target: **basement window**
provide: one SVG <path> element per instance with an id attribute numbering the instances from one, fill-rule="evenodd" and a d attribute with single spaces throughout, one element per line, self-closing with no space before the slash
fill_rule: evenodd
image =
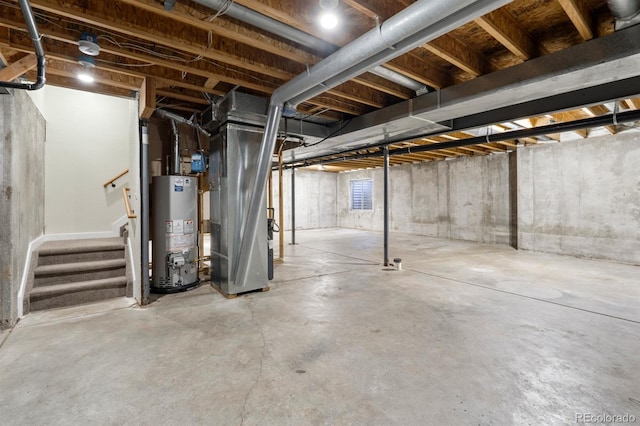
<path id="1" fill-rule="evenodd" d="M 373 183 L 373 179 L 350 180 L 351 204 L 351 210 L 372 210 L 373 194 L 372 196 Z"/>

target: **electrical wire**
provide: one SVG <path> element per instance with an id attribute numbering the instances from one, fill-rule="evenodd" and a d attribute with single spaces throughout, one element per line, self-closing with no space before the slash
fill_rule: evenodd
<path id="1" fill-rule="evenodd" d="M 343 130 L 351 123 L 352 119 L 347 119 L 342 126 L 324 138 L 314 143 L 310 144 L 304 144 L 305 147 L 312 147 L 317 145 L 336 135 Z"/>
<path id="2" fill-rule="evenodd" d="M 201 55 L 197 57 L 187 58 L 155 51 L 129 42 L 120 42 L 111 36 L 101 35 L 97 37 L 99 39 L 115 45 L 123 49 L 136 50 L 159 58 L 187 64 L 189 64 L 200 61 L 222 69 L 226 71 L 237 73 L 266 85 L 271 88 L 275 88 L 279 87 L 279 84 L 266 80 L 243 71 L 227 67 L 216 62 L 205 58 Z M 182 53 L 176 50 L 168 48 L 164 48 L 175 53 Z M 152 66 L 153 64 L 148 65 Z"/>
<path id="3" fill-rule="evenodd" d="M 145 64 L 130 64 L 119 62 L 106 60 L 98 58 L 95 58 L 96 62 L 98 62 L 116 65 L 127 67 L 145 67 L 156 66 L 153 64 L 149 64 L 151 63 Z"/>
<path id="4" fill-rule="evenodd" d="M 145 42 L 102 29 L 99 31 L 89 27 L 87 31 L 95 33 L 103 33 L 97 36 L 97 40 L 103 40 L 108 42 L 123 49 L 138 51 L 159 58 L 186 64 L 190 64 L 196 62 L 201 61 L 229 72 L 233 72 L 265 85 L 266 86 L 274 89 L 280 86 L 280 83 L 270 81 L 243 71 L 222 65 L 212 60 L 205 58 L 203 54 L 189 57 L 178 50 L 163 46 L 164 50 L 171 52 L 171 55 L 153 50 L 158 48 L 158 44 Z M 43 20 L 66 31 L 74 31 L 81 34 L 84 31 L 73 28 L 66 27 L 51 19 L 41 13 L 34 12 L 34 15 Z M 154 64 L 128 64 L 100 59 L 105 62 L 130 67 L 139 67 L 154 66 Z M 208 33 L 208 41 L 206 49 L 210 49 L 213 44 L 213 34 L 210 30 Z M 8 2 L 4 0 L 0 0 L 0 4 L 16 9 L 20 8 L 16 5 Z M 228 6 L 224 7 L 224 12 L 217 14 L 216 18 L 223 15 L 231 6 L 235 0 L 228 0 Z M 58 21 L 67 23 L 76 26 L 78 22 L 60 17 Z M 125 41 L 119 41 L 115 38 L 118 38 Z M 48 37 L 44 33 L 43 37 Z"/>
<path id="5" fill-rule="evenodd" d="M 223 6 L 217 13 L 204 19 L 205 20 L 209 22 L 212 22 L 219 17 L 227 13 L 234 3 L 235 0 L 227 0 Z"/>

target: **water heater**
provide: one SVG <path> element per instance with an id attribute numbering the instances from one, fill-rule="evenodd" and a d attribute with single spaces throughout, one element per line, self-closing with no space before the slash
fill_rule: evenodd
<path id="1" fill-rule="evenodd" d="M 151 291 L 158 293 L 169 293 L 181 291 L 197 286 L 199 282 L 198 275 L 197 183 L 197 179 L 188 176 L 170 175 L 153 177 L 152 219 L 153 233 L 152 284 Z"/>

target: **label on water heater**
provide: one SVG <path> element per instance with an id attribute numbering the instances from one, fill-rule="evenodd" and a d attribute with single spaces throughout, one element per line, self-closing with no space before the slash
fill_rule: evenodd
<path id="1" fill-rule="evenodd" d="M 194 246 L 193 236 L 189 235 L 181 235 L 173 234 L 171 235 L 166 235 L 166 249 L 169 251 L 174 251 L 187 250 L 193 248 Z"/>
<path id="2" fill-rule="evenodd" d="M 173 223 L 173 233 L 176 234 L 180 235 L 184 234 L 184 225 L 183 227 L 184 221 L 182 220 L 174 220 Z"/>
<path id="3" fill-rule="evenodd" d="M 195 231 L 194 225 L 194 221 L 192 220 L 185 220 L 184 222 L 184 226 L 183 231 L 184 229 L 184 234 L 193 234 Z"/>
<path id="4" fill-rule="evenodd" d="M 172 234 L 173 232 L 173 221 L 169 220 L 167 221 L 166 222 L 166 233 L 168 234 Z"/>
<path id="5" fill-rule="evenodd" d="M 189 177 L 185 178 L 184 179 L 184 186 L 189 187 L 191 186 L 191 178 L 187 178 Z"/>
<path id="6" fill-rule="evenodd" d="M 174 181 L 174 191 L 177 192 L 183 192 L 184 186 L 184 181 L 185 179 L 181 177 L 176 177 Z"/>

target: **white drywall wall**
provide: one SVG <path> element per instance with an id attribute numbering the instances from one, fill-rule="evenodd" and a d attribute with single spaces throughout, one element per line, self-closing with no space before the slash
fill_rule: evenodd
<path id="1" fill-rule="evenodd" d="M 137 102 L 133 99 L 113 97 L 51 86 L 47 86 L 34 94 L 32 98 L 46 120 L 45 167 L 45 234 L 75 234 L 111 231 L 113 223 L 123 216 L 125 212 L 121 190 L 122 186 L 130 186 L 139 174 L 135 169 L 116 182 L 116 187 L 102 188 L 105 182 L 124 170 L 136 164 L 131 159 L 130 146 L 138 146 L 137 119 Z"/>

